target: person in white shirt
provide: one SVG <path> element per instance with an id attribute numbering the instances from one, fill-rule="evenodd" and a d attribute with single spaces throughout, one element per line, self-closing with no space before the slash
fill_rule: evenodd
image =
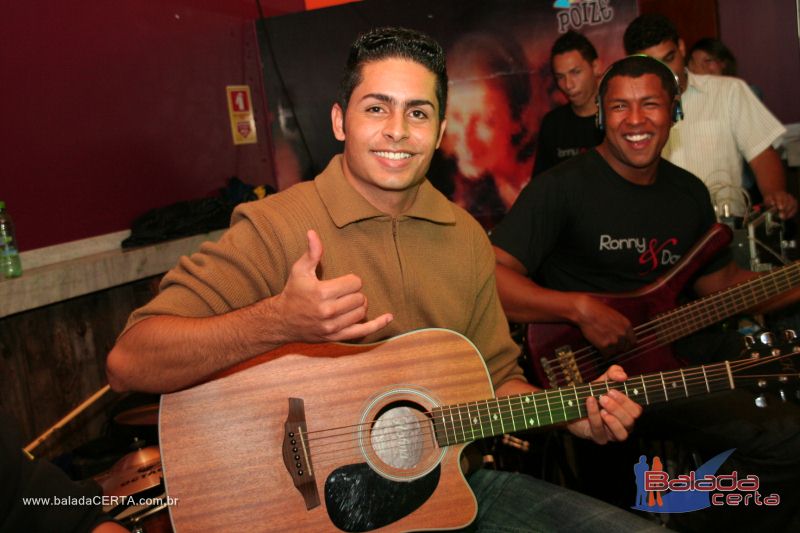
<path id="1" fill-rule="evenodd" d="M 766 205 L 777 209 L 781 219 L 793 218 L 797 211 L 797 201 L 786 189 L 786 177 L 779 156 L 772 145 L 786 130 L 752 92 L 744 81 L 731 77 L 692 74 L 685 69 L 686 48 L 673 23 L 662 15 L 648 14 L 639 16 L 627 28 L 624 35 L 624 45 L 627 54 L 642 53 L 659 59 L 671 67 L 679 79 L 682 92 L 682 102 L 685 118 L 672 128 L 669 141 L 662 153 L 664 158 L 700 177 L 709 189 L 717 209 L 729 209 L 731 214 L 741 216 L 745 214 L 747 202 L 742 189 L 743 157 L 753 169 L 757 185 Z"/>

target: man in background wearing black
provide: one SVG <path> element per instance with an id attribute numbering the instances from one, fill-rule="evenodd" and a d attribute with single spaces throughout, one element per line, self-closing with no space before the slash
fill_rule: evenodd
<path id="1" fill-rule="evenodd" d="M 539 131 L 535 163 L 532 176 L 536 176 L 560 162 L 579 154 L 599 144 L 603 139 L 602 131 L 597 128 L 595 123 L 597 86 L 603 69 L 594 46 L 585 36 L 570 30 L 556 40 L 551 50 L 551 69 L 558 87 L 570 102 L 552 110 L 543 118 Z"/>

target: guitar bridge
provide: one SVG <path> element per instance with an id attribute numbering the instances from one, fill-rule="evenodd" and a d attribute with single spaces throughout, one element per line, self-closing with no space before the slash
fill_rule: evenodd
<path id="1" fill-rule="evenodd" d="M 560 366 L 567 385 L 574 385 L 583 383 L 583 379 L 578 367 L 573 353 L 570 346 L 566 345 L 556 349 L 556 357 Z"/>
<path id="2" fill-rule="evenodd" d="M 295 486 L 305 500 L 307 511 L 320 505 L 318 490 L 314 478 L 310 449 L 308 441 L 303 399 L 289 398 L 289 409 L 285 429 L 284 439 L 282 448 L 284 463 L 292 479 Z"/>

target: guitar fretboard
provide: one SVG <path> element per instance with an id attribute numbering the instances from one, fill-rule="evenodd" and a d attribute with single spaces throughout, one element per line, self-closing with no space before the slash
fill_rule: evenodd
<path id="1" fill-rule="evenodd" d="M 774 270 L 769 273 L 739 284 L 715 294 L 687 304 L 659 316 L 650 323 L 634 328 L 637 332 L 648 329 L 655 323 L 658 328 L 659 339 L 666 344 L 755 306 L 795 287 L 800 284 L 800 263 L 797 262 Z"/>
<path id="2" fill-rule="evenodd" d="M 729 362 L 715 364 L 664 372 L 653 373 L 630 378 L 624 382 L 605 381 L 544 390 L 536 393 L 518 395 L 436 408 L 431 411 L 432 420 L 437 441 L 440 446 L 448 446 L 493 436 L 568 422 L 587 416 L 585 402 L 589 396 L 599 397 L 614 388 L 641 405 L 647 405 L 735 388 Z"/>

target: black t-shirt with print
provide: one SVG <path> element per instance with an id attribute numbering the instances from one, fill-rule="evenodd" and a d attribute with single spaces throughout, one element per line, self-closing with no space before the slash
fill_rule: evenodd
<path id="1" fill-rule="evenodd" d="M 595 116 L 581 117 L 575 114 L 570 105 L 566 104 L 556 108 L 545 115 L 539 129 L 535 163 L 532 173 L 532 177 L 538 175 L 564 161 L 600 144 L 604 138 L 603 131 L 595 127 Z"/>
<path id="2" fill-rule="evenodd" d="M 533 180 L 521 193 L 514 206 L 492 233 L 492 243 L 514 256 L 525 266 L 531 278 L 542 286 L 560 291 L 623 292 L 635 290 L 665 274 L 716 221 L 707 189 L 694 175 L 664 160 L 659 161 L 655 183 L 645 186 L 633 184 L 614 172 L 596 150 L 592 149 L 557 166 Z M 713 272 L 731 261 L 730 251 L 724 251 L 702 270 L 701 274 Z"/>

